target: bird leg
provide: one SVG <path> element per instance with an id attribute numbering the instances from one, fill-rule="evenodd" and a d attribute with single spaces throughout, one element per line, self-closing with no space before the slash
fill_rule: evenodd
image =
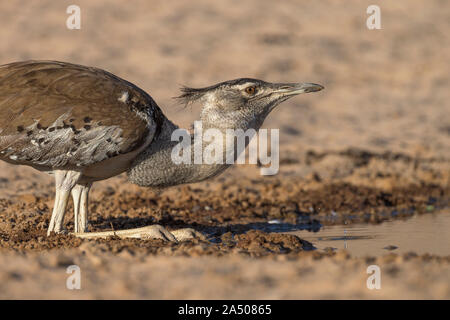
<path id="1" fill-rule="evenodd" d="M 70 194 L 72 194 L 74 205 L 74 231 L 74 235 L 81 238 L 95 239 L 96 238 L 105 238 L 115 236 L 122 238 L 157 239 L 176 242 L 194 238 L 206 239 L 201 233 L 190 228 L 181 229 L 170 232 L 165 228 L 159 225 L 154 225 L 138 228 L 125 230 L 98 232 L 87 232 L 88 214 L 88 195 L 91 187 L 91 183 L 78 183 L 81 173 L 75 171 L 55 170 L 55 176 L 56 194 L 54 207 L 47 234 L 48 236 L 52 232 L 59 233 L 63 231 L 63 225 L 65 212 Z"/>
<path id="2" fill-rule="evenodd" d="M 85 184 L 78 184 L 71 190 L 74 206 L 74 233 L 83 233 L 87 231 L 88 219 L 88 196 L 92 183 L 87 183 Z"/>
<path id="3" fill-rule="evenodd" d="M 54 206 L 47 234 L 49 236 L 51 232 L 59 233 L 63 231 L 63 227 L 64 217 L 68 201 L 72 188 L 74 187 L 81 176 L 81 172 L 62 170 L 55 170 L 55 181 L 56 193 Z"/>
<path id="4" fill-rule="evenodd" d="M 125 230 L 114 231 L 96 232 L 83 233 L 79 234 L 74 234 L 78 237 L 83 238 L 93 239 L 98 238 L 105 238 L 115 236 L 122 238 L 156 239 L 161 239 L 167 241 L 171 241 L 175 242 L 182 241 L 194 238 L 205 239 L 204 235 L 197 231 L 193 229 L 189 228 L 181 229 L 170 232 L 165 228 L 160 225 L 153 225 L 144 227 Z"/>
<path id="5" fill-rule="evenodd" d="M 76 183 L 76 185 L 72 186 L 71 192 L 74 204 L 74 235 L 81 238 L 87 239 L 106 238 L 114 236 L 121 238 L 155 239 L 159 239 L 176 242 L 194 238 L 206 239 L 201 233 L 189 228 L 181 229 L 170 232 L 165 228 L 160 225 L 154 225 L 131 229 L 114 231 L 94 232 L 87 232 L 88 214 L 88 194 L 92 184 L 90 183 Z M 57 192 L 57 200 L 55 200 L 55 209 L 56 207 L 56 203 L 59 203 L 61 195 L 65 195 L 65 193 Z M 68 199 L 64 200 L 66 204 Z"/>

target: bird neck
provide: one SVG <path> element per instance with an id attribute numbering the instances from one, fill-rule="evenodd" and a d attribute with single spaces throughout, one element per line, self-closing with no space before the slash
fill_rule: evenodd
<path id="1" fill-rule="evenodd" d="M 226 155 L 226 143 L 220 144 L 218 140 L 207 144 L 202 137 L 198 138 L 198 132 L 196 135 L 195 128 L 199 122 L 194 123 L 194 133 L 184 130 L 184 138 L 179 140 L 172 141 L 172 138 L 179 134 L 181 129 L 165 117 L 159 132 L 147 148 L 137 156 L 128 172 L 128 177 L 131 182 L 141 186 L 151 187 L 157 189 L 161 189 L 175 185 L 199 182 L 215 176 L 221 173 L 231 165 L 226 163 L 225 159 Z M 186 161 L 180 163 L 175 159 L 174 161 L 173 151 L 176 146 L 180 144 L 180 140 L 186 142 L 184 150 L 189 150 L 190 154 Z M 220 163 L 216 162 L 209 164 L 202 161 L 205 150 L 209 145 L 209 150 L 212 146 L 224 160 Z M 215 129 L 220 132 L 225 133 L 227 126 L 219 125 L 206 121 L 200 121 L 203 131 L 210 129 Z M 197 159 L 202 159 L 200 163 Z M 197 157 L 200 152 L 200 158 Z"/>

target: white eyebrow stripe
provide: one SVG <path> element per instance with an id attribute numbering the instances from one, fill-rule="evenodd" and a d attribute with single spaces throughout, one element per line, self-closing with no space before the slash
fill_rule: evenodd
<path id="1" fill-rule="evenodd" d="M 246 82 L 246 83 L 236 86 L 239 90 L 242 90 L 251 85 L 257 86 L 256 85 L 256 84 L 252 82 Z"/>

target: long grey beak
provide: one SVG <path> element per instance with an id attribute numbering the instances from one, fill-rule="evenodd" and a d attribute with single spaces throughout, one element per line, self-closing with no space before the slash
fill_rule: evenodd
<path id="1" fill-rule="evenodd" d="M 278 87 L 275 91 L 275 92 L 280 93 L 287 96 L 301 94 L 301 93 L 305 93 L 316 92 L 321 90 L 325 88 L 321 85 L 312 83 L 293 83 L 289 84 L 281 84 L 276 87 Z"/>

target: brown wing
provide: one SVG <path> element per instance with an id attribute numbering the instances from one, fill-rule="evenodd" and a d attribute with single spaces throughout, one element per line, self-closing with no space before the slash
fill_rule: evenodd
<path id="1" fill-rule="evenodd" d="M 150 96 L 132 84 L 100 69 L 53 61 L 27 61 L 0 66 L 0 158 L 10 162 L 55 168 L 76 167 L 83 167 L 139 148 L 157 128 L 162 113 Z"/>

